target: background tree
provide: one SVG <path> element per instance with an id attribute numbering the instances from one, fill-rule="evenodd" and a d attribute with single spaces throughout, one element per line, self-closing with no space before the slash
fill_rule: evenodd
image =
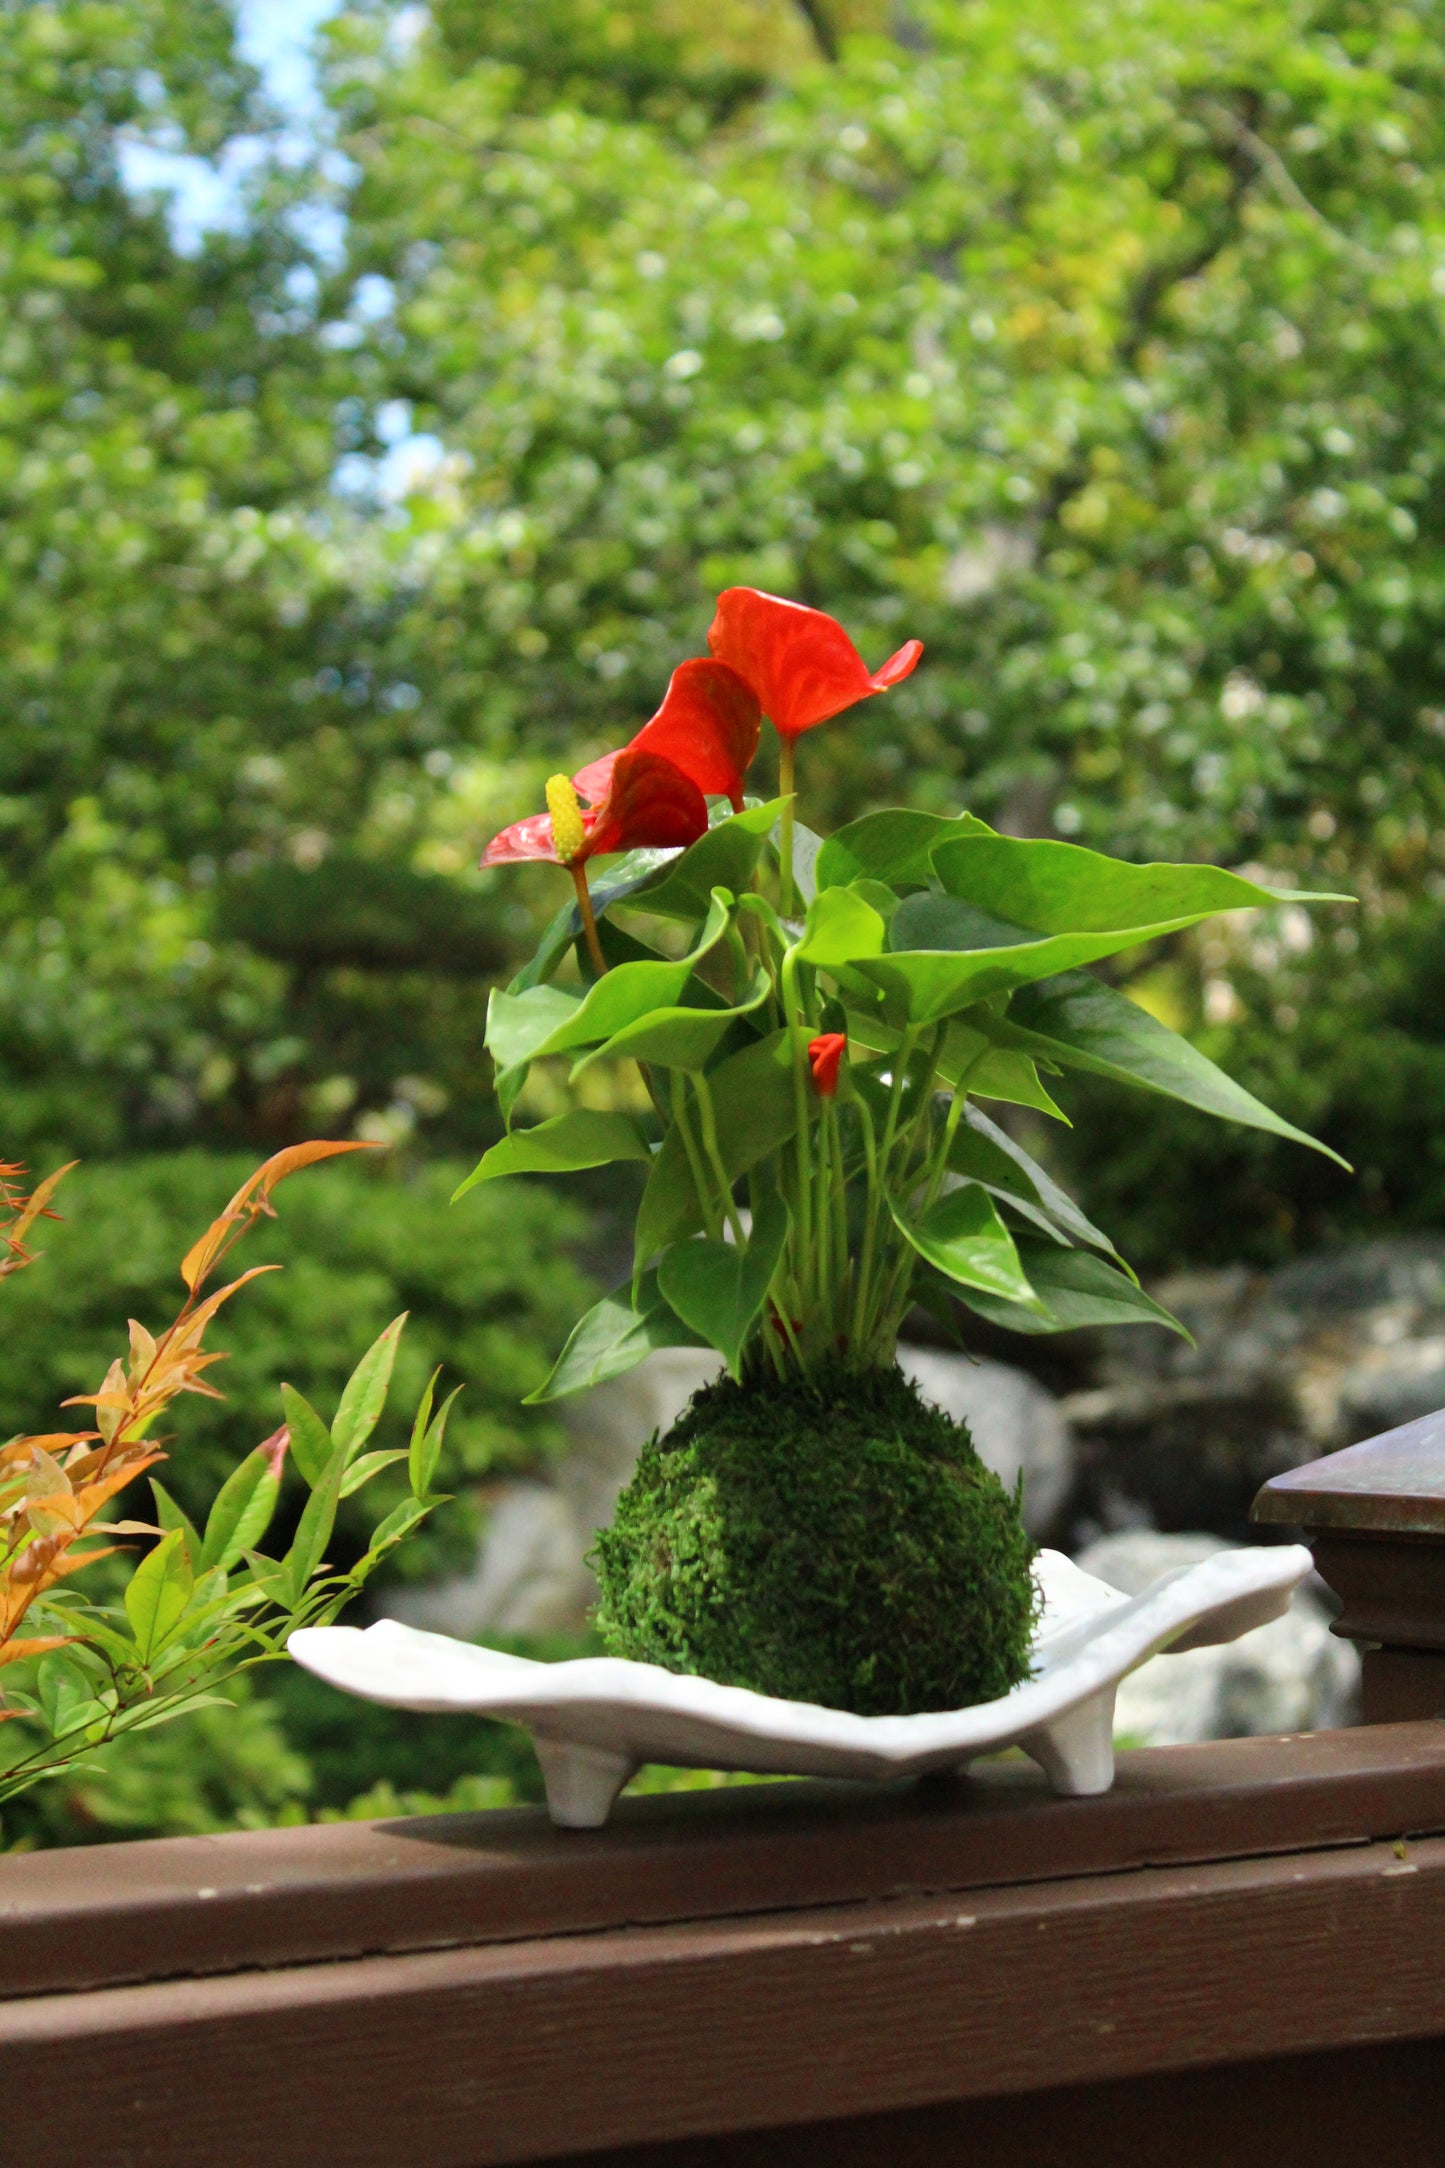
<path id="1" fill-rule="evenodd" d="M 1299 928 L 1142 960 L 1141 996 L 1197 1028 L 1243 1028 L 1247 984 L 1273 1091 L 1373 1170 L 1363 1189 L 1302 1171 L 1268 1146 L 1213 1149 L 1211 1214 L 1226 1183 L 1232 1241 L 1263 1254 L 1377 1213 L 1423 1208 L 1413 1154 L 1359 1119 L 1374 1086 L 1348 1043 L 1278 1052 L 1306 1009 L 1371 983 L 1403 901 L 1435 894 L 1441 862 L 1441 320 L 1445 306 L 1440 9 L 1352 0 L 1213 0 L 1206 6 L 917 5 L 894 24 L 805 16 L 781 3 L 724 11 L 650 1 L 549 8 L 547 38 L 526 37 L 510 10 L 450 0 L 427 17 L 351 8 L 331 31 L 333 95 L 357 169 L 351 275 L 386 278 L 395 299 L 365 357 L 373 398 L 400 400 L 447 453 L 394 536 L 400 600 L 391 640 L 458 763 L 605 744 L 647 712 L 676 653 L 698 648 L 715 588 L 750 581 L 841 611 L 868 652 L 889 647 L 901 615 L 929 641 L 928 665 L 882 715 L 809 757 L 840 813 L 887 792 L 1142 854 L 1189 851 L 1360 884 L 1364 925 L 1340 913 L 1305 959 L 1288 949 Z M 1158 1259 L 1210 1241 L 1171 1115 L 1139 1141 L 1131 1188 L 1169 1191 L 1135 1231 Z M 459 867 L 471 853 L 454 791 L 442 816 Z"/>

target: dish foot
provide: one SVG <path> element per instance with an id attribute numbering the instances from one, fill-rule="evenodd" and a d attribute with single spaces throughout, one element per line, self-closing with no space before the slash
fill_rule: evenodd
<path id="1" fill-rule="evenodd" d="M 1115 1692 L 1111 1686 L 1019 1742 L 1046 1773 L 1056 1793 L 1066 1796 L 1090 1796 L 1108 1791 L 1114 1774 L 1113 1729 Z"/>
<path id="2" fill-rule="evenodd" d="M 533 1742 L 543 1776 L 550 1818 L 559 1827 L 582 1829 L 604 1826 L 617 1796 L 639 1767 L 633 1759 L 599 1748 L 535 1737 Z"/>

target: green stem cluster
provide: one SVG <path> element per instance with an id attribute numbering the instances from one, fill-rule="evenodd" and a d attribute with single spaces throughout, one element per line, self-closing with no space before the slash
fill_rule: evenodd
<path id="1" fill-rule="evenodd" d="M 766 1187 L 780 1194 L 788 1207 L 789 1233 L 755 1336 L 749 1360 L 781 1378 L 812 1375 L 825 1366 L 877 1367 L 891 1362 L 899 1330 L 912 1300 L 916 1253 L 899 1231 L 893 1208 L 925 1210 L 937 1197 L 966 1098 L 967 1072 L 956 1081 L 946 1115 L 939 1115 L 939 1076 L 948 1025 L 906 1029 L 882 1076 L 857 1078 L 844 1066 L 836 1095 L 821 1096 L 813 1079 L 809 1044 L 829 1027 L 816 970 L 803 961 L 790 927 L 758 898 L 740 919 L 749 937 L 724 943 L 733 999 L 740 999 L 757 960 L 769 972 L 773 1020 L 787 1033 L 796 1124 L 790 1140 L 749 1172 L 747 1193 L 752 1204 Z M 707 1238 L 748 1240 L 719 1136 L 717 1112 L 705 1072 L 672 1072 L 668 1113 L 686 1156 Z M 792 879 L 782 850 L 778 896 L 783 903 Z"/>

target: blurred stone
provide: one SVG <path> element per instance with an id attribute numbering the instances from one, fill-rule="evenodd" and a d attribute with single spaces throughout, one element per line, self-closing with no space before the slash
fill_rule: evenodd
<path id="1" fill-rule="evenodd" d="M 1050 1534 L 1073 1486 L 1073 1449 L 1069 1428 L 1055 1396 L 1021 1370 L 993 1361 L 973 1361 L 966 1356 L 901 1344 L 898 1352 L 900 1365 L 927 1398 L 955 1420 L 967 1423 L 980 1457 L 1010 1488 L 1022 1474 L 1024 1520 L 1035 1538 Z"/>
<path id="2" fill-rule="evenodd" d="M 610 1520 L 616 1498 L 629 1479 L 642 1443 L 656 1430 L 670 1427 L 694 1392 L 717 1372 L 720 1360 L 707 1350 L 675 1349 L 655 1352 L 634 1370 L 562 1405 L 561 1413 L 574 1445 L 545 1480 L 502 1483 L 492 1494 L 475 1566 L 468 1575 L 446 1582 L 388 1592 L 378 1610 L 415 1626 L 470 1639 L 491 1631 L 522 1635 L 582 1631 L 598 1591 L 586 1559 L 595 1531 Z"/>
<path id="3" fill-rule="evenodd" d="M 1061 1408 L 1077 1439 L 1078 1484 L 1072 1518 L 1098 1530 L 1143 1523 L 1170 1529 L 1205 1528 L 1243 1540 L 1254 1493 L 1269 1476 L 1445 1404 L 1445 1243 L 1423 1236 L 1380 1242 L 1298 1262 L 1269 1275 L 1236 1268 L 1180 1276 L 1153 1289 L 1194 1334 L 1194 1348 L 1159 1329 L 1140 1328 L 1100 1335 L 1094 1385 L 1066 1397 Z"/>
<path id="4" fill-rule="evenodd" d="M 1354 1646 L 1329 1633 L 1329 1611 L 1310 1583 L 1298 1590 L 1286 1615 L 1232 1643 L 1157 1656 L 1122 1681 L 1116 1702 L 1115 1737 L 1133 1744 L 1161 1745 L 1228 1737 L 1337 1728 L 1359 1720 L 1359 1658 Z M 1163 1574 L 1198 1563 L 1225 1546 L 1214 1536 L 1200 1533 L 1170 1534 L 1139 1530 L 1103 1537 L 1080 1553 L 1075 1562 L 1083 1569 L 1130 1595 L 1141 1592 Z"/>

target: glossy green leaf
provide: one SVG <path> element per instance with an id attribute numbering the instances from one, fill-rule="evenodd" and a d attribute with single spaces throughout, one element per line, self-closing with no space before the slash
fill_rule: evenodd
<path id="1" fill-rule="evenodd" d="M 952 1085 L 965 1075 L 967 1092 L 975 1097 L 1030 1107 L 1068 1125 L 1067 1117 L 1042 1082 L 1036 1061 L 1018 1048 L 991 1043 L 995 1025 L 990 1018 L 987 1033 L 973 1028 L 973 1011 L 952 1020 L 936 1074 L 940 1085 Z M 856 1005 L 846 1009 L 846 1027 L 855 1045 L 881 1054 L 897 1048 L 902 1033 L 879 1014 Z"/>
<path id="2" fill-rule="evenodd" d="M 888 1020 L 924 1026 L 997 994 L 1137 945 L 1141 941 L 1195 922 L 1189 916 L 1114 931 L 1035 936 L 1016 926 L 1006 925 L 964 900 L 920 893 L 901 903 L 888 929 L 889 952 L 881 956 L 857 959 L 851 968 L 854 979 L 877 985 L 886 997 Z M 950 851 L 976 846 L 962 844 L 947 846 Z"/>
<path id="3" fill-rule="evenodd" d="M 968 813 L 950 817 L 903 809 L 888 809 L 868 814 L 840 829 L 826 841 L 818 855 L 816 873 L 818 889 L 846 885 L 864 876 L 894 886 L 927 883 L 932 877 L 931 853 L 938 844 L 960 837 L 992 834 L 987 825 Z"/>
<path id="4" fill-rule="evenodd" d="M 952 1170 L 1013 1201 L 1027 1212 L 1039 1211 L 1072 1242 L 1118 1254 L 1109 1238 L 1098 1229 L 1052 1177 L 1007 1132 L 976 1107 L 968 1105 L 949 1150 L 948 1166 Z"/>
<path id="5" fill-rule="evenodd" d="M 940 843 L 933 850 L 932 863 L 945 891 L 1000 921 L 1048 935 L 1111 934 L 1131 929 L 1137 941 L 1165 927 L 1183 926 L 1222 911 L 1295 902 L 1351 901 L 1345 897 L 1304 892 L 1270 890 L 1226 869 L 1208 864 L 1130 864 L 1069 843 L 988 835 Z"/>
<path id="6" fill-rule="evenodd" d="M 553 1032 L 562 1027 L 580 1009 L 583 997 L 545 984 L 516 993 L 493 990 L 489 998 L 485 1044 L 494 1059 L 498 1072 L 522 1071 Z"/>
<path id="7" fill-rule="evenodd" d="M 1125 997 L 1086 973 L 1077 972 L 1017 992 L 1001 1026 L 1021 1049 L 1046 1056 L 1057 1063 L 1151 1090 L 1216 1116 L 1302 1143 L 1347 1167 L 1337 1153 L 1277 1115 L 1226 1074 L 1189 1042 Z"/>
<path id="8" fill-rule="evenodd" d="M 657 1270 L 658 1288 L 677 1316 L 723 1356 L 734 1376 L 739 1376 L 742 1351 L 759 1316 L 783 1254 L 789 1227 L 788 1209 L 779 1191 L 771 1187 L 763 1193 L 746 1246 L 700 1238 L 676 1243 L 664 1253 Z"/>
<path id="9" fill-rule="evenodd" d="M 926 1213 L 916 1219 L 890 1197 L 890 1211 L 902 1235 L 925 1261 L 953 1282 L 982 1290 L 1019 1305 L 1032 1302 L 1033 1292 L 1012 1236 L 988 1193 L 971 1182 L 942 1196 Z"/>
<path id="10" fill-rule="evenodd" d="M 817 862 L 824 847 L 824 839 L 796 817 L 793 826 L 793 883 L 806 908 L 814 899 L 818 891 Z M 774 837 L 775 843 L 780 835 L 780 825 Z"/>
<path id="11" fill-rule="evenodd" d="M 797 1108 L 790 1034 L 781 1029 L 722 1061 L 707 1077 L 717 1114 L 720 1153 L 728 1180 L 734 1181 L 796 1133 Z M 654 1158 L 638 1212 L 634 1254 L 639 1268 L 665 1247 L 702 1227 L 702 1213 L 681 1134 L 673 1127 Z M 808 1100 L 810 1113 L 817 1102 Z"/>
<path id="12" fill-rule="evenodd" d="M 539 1059 L 606 1041 L 631 1024 L 659 1009 L 678 1004 L 695 968 L 721 938 L 727 925 L 731 898 L 721 888 L 714 893 L 695 946 L 682 959 L 623 963 L 599 978 L 548 1034 L 528 1046 L 527 1059 Z M 517 999 L 525 1004 L 556 998 L 556 989 L 540 988 Z"/>
<path id="13" fill-rule="evenodd" d="M 656 1271 L 643 1275 L 635 1304 L 626 1285 L 594 1306 L 576 1325 L 546 1382 L 527 1397 L 526 1405 L 541 1403 L 582 1391 L 629 1371 L 656 1348 L 707 1345 L 706 1341 L 678 1318 L 659 1291 Z"/>
<path id="14" fill-rule="evenodd" d="M 280 1393 L 290 1437 L 290 1452 L 293 1463 L 311 1489 L 320 1481 L 333 1451 L 333 1440 L 323 1420 L 298 1391 L 287 1383 L 282 1383 Z"/>
<path id="15" fill-rule="evenodd" d="M 152 1662 L 178 1623 L 192 1594 L 194 1579 L 183 1532 L 177 1527 L 161 1538 L 136 1569 L 124 1591 L 124 1607 L 142 1663 Z"/>
<path id="16" fill-rule="evenodd" d="M 331 1428 L 331 1444 L 342 1449 L 349 1463 L 357 1455 L 379 1419 L 386 1403 L 397 1347 L 409 1313 L 403 1312 L 389 1323 L 363 1357 L 346 1383 Z"/>
<path id="17" fill-rule="evenodd" d="M 766 972 L 758 968 L 745 999 L 734 1006 L 681 1006 L 659 1009 L 639 1019 L 579 1061 L 570 1072 L 573 1082 L 594 1063 L 609 1059 L 628 1058 L 666 1068 L 701 1071 L 739 1020 L 756 1013 L 769 997 L 772 983 Z"/>
<path id="18" fill-rule="evenodd" d="M 260 1543 L 273 1514 L 281 1482 L 271 1463 L 271 1456 L 265 1447 L 257 1447 L 238 1464 L 217 1494 L 208 1516 L 199 1561 L 201 1571 L 232 1567 L 245 1553 Z M 329 1440 L 319 1417 L 308 1410 L 324 1445 L 329 1449 Z M 291 1451 L 295 1455 L 295 1439 L 293 1431 Z"/>
<path id="19" fill-rule="evenodd" d="M 816 968 L 831 969 L 882 953 L 887 927 L 884 918 L 861 896 L 846 888 L 834 886 L 823 889 L 808 908 L 802 940 L 796 951 L 797 959 Z"/>
<path id="20" fill-rule="evenodd" d="M 1020 1333 L 1036 1335 L 1084 1328 L 1149 1323 L 1166 1326 L 1187 1340 L 1191 1337 L 1176 1318 L 1141 1290 L 1133 1280 L 1090 1249 L 1063 1249 L 1049 1242 L 1024 1239 L 1018 1244 L 1022 1263 L 1037 1300 L 1036 1308 L 1000 1299 L 984 1291 L 969 1291 L 960 1299 L 995 1325 Z"/>
<path id="21" fill-rule="evenodd" d="M 651 1151 L 636 1122 L 630 1116 L 577 1108 L 529 1129 L 512 1131 L 484 1154 L 477 1166 L 452 1194 L 454 1203 L 479 1183 L 520 1174 L 565 1172 L 627 1160 L 648 1161 Z"/>
<path id="22" fill-rule="evenodd" d="M 678 919 L 702 919 L 708 912 L 711 893 L 718 886 L 738 893 L 747 885 L 777 821 L 783 801 L 773 800 L 717 819 L 707 833 L 674 858 L 662 879 L 629 899 L 648 913 Z"/>

